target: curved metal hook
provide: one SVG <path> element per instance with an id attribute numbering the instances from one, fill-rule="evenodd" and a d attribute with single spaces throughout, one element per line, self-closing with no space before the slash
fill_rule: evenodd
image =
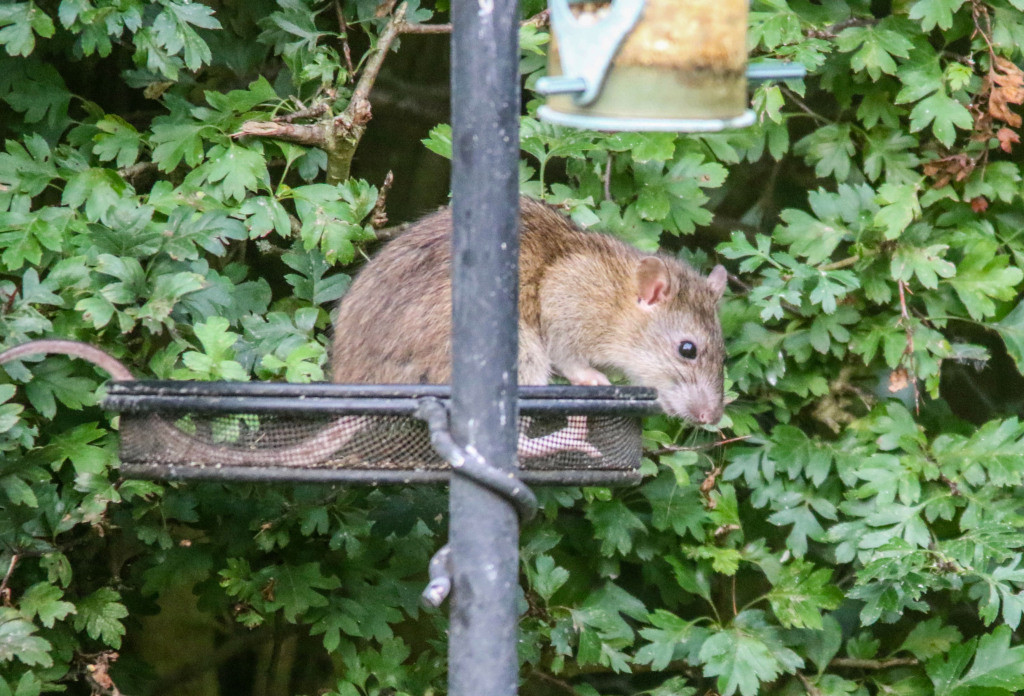
<path id="1" fill-rule="evenodd" d="M 543 94 L 573 93 L 574 102 L 581 107 L 593 102 L 598 97 L 606 75 L 614 57 L 623 41 L 639 20 L 644 8 L 645 0 L 613 0 L 607 15 L 593 25 L 584 26 L 570 10 L 568 0 L 549 0 L 551 12 L 551 25 L 558 44 L 563 75 L 542 77 L 537 81 L 536 90 Z"/>

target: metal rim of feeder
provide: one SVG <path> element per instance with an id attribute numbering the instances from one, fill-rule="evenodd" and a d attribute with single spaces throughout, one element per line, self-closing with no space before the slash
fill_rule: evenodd
<path id="1" fill-rule="evenodd" d="M 444 385 L 374 385 L 145 381 L 122 381 L 110 385 L 103 407 L 120 413 L 122 474 L 136 478 L 274 481 L 369 484 L 445 482 L 451 476 L 451 455 L 438 454 L 435 427 L 424 414 L 426 405 L 442 409 L 446 420 L 450 388 Z M 626 485 L 640 481 L 640 416 L 659 412 L 654 389 L 640 387 L 520 386 L 518 401 L 525 449 L 552 440 L 539 455 L 524 455 L 517 476 L 525 484 L 552 485 Z M 314 463 L 289 461 L 290 453 L 274 459 L 276 452 L 288 452 L 345 418 L 356 422 L 351 433 Z M 561 430 L 573 415 L 586 417 L 586 440 L 601 456 L 560 446 Z M 241 430 L 246 436 L 229 445 L 223 432 L 238 437 Z M 260 459 L 255 463 L 245 462 L 247 452 Z M 218 459 L 217 451 L 231 454 L 228 460 Z"/>
<path id="2" fill-rule="evenodd" d="M 701 16 L 679 11 L 679 0 L 617 0 L 575 13 L 569 3 L 580 4 L 577 0 L 549 0 L 552 31 L 548 75 L 537 80 L 536 91 L 547 96 L 547 103 L 537 112 L 542 120 L 563 126 L 604 131 L 710 132 L 752 125 L 756 116 L 747 106 L 747 80 L 801 79 L 807 70 L 800 64 L 769 62 L 748 66 L 745 48 L 748 0 L 715 0 L 716 9 Z"/>

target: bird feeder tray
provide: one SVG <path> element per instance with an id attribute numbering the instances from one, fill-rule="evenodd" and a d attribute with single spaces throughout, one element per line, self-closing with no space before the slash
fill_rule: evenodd
<path id="1" fill-rule="evenodd" d="M 120 381 L 110 385 L 103 407 L 120 413 L 121 472 L 134 478 L 326 482 L 379 484 L 447 481 L 451 469 L 432 447 L 427 426 L 416 414 L 424 398 L 448 404 L 449 387 L 437 385 L 368 385 L 145 381 Z M 641 415 L 659 412 L 654 389 L 635 387 L 528 386 L 519 388 L 519 478 L 526 484 L 579 485 L 614 485 L 638 482 L 641 453 Z"/>

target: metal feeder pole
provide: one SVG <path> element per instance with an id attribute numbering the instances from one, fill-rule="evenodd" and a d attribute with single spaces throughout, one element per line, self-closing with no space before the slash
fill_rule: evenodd
<path id="1" fill-rule="evenodd" d="M 517 0 L 454 0 L 452 8 L 453 241 L 452 432 L 459 445 L 476 451 L 493 466 L 505 470 L 516 468 L 517 420 L 518 178 L 520 97 Z M 453 576 L 449 639 L 449 692 L 451 696 L 511 696 L 517 693 L 517 596 L 519 527 L 516 512 L 509 501 L 461 476 L 453 476 L 450 485 L 450 540 Z"/>

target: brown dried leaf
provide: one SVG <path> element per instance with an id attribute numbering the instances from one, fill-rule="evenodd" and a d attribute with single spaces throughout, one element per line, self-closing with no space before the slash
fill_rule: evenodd
<path id="1" fill-rule="evenodd" d="M 1024 103 L 1024 72 L 1012 62 L 1004 58 L 996 56 L 991 70 L 988 76 L 991 87 L 988 112 L 994 117 L 1014 127 L 1020 127 L 1022 123 L 1022 117 L 1010 110 L 1010 104 L 1018 105 Z"/>
<path id="2" fill-rule="evenodd" d="M 991 74 L 992 80 L 997 84 L 1003 87 L 1011 89 L 1020 94 L 1024 95 L 1024 71 L 1011 61 L 1000 56 L 996 56 L 994 68 Z M 1021 101 L 1016 101 L 1013 103 L 1021 103 Z M 1024 102 L 1024 96 L 1020 99 Z"/>
<path id="3" fill-rule="evenodd" d="M 97 655 L 94 662 L 85 666 L 85 671 L 87 679 L 90 683 L 93 696 L 121 696 L 119 689 L 109 674 L 109 665 L 118 659 L 119 655 L 116 651 L 107 651 Z"/>
<path id="4" fill-rule="evenodd" d="M 891 393 L 896 393 L 901 391 L 909 386 L 909 376 L 907 370 L 901 367 L 891 371 L 889 378 L 889 384 L 888 388 Z"/>
<path id="5" fill-rule="evenodd" d="M 970 203 L 972 210 L 976 213 L 981 213 L 988 209 L 989 204 L 988 200 L 984 196 L 979 196 L 972 199 Z"/>
<path id="6" fill-rule="evenodd" d="M 968 177 L 977 166 L 977 162 L 966 154 L 961 153 L 926 162 L 923 166 L 923 170 L 926 175 L 934 179 L 933 187 L 940 188 L 948 184 L 953 180 L 962 181 Z"/>
<path id="7" fill-rule="evenodd" d="M 1011 101 L 1005 91 L 999 88 L 994 88 L 989 99 L 989 113 L 995 118 L 1003 121 L 1012 127 L 1020 127 L 1022 124 L 1022 117 L 1010 110 L 1009 103 L 1021 103 Z"/>
<path id="8" fill-rule="evenodd" d="M 1003 127 L 997 131 L 996 136 L 999 141 L 1001 149 L 1009 154 L 1012 151 L 1013 145 L 1020 142 L 1020 138 L 1019 134 L 1007 127 Z"/>

